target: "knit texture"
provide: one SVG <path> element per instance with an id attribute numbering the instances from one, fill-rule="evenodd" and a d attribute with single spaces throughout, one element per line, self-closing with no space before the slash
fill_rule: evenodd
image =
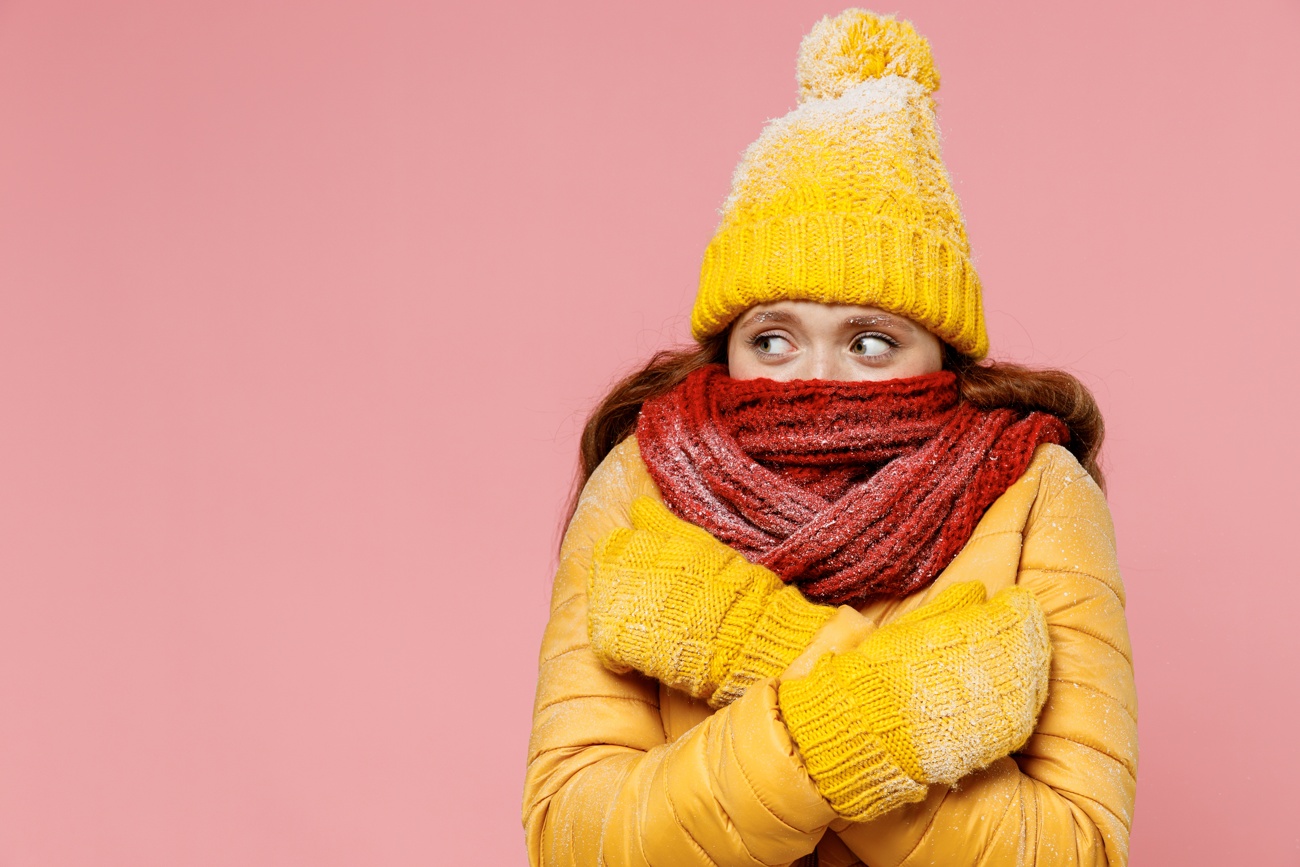
<path id="1" fill-rule="evenodd" d="M 1050 647 L 1045 616 L 1032 594 L 1020 588 L 1008 588 L 985 603 L 983 584 L 970 582 L 950 587 L 936 599 L 935 610 L 922 609 L 873 633 L 855 652 L 824 656 L 807 677 L 782 683 L 778 691 L 782 715 L 819 790 L 841 817 L 863 822 L 923 796 L 926 784 L 954 784 L 961 778 L 1020 747 L 1028 739 L 1048 691 Z"/>
<path id="2" fill-rule="evenodd" d="M 958 401 L 955 375 L 948 371 L 882 382 L 735 380 L 718 364 L 695 371 L 673 390 L 644 404 L 637 427 L 639 450 L 669 509 L 753 561 L 769 567 L 817 603 L 858 603 L 874 597 L 907 595 L 930 584 L 964 546 L 988 506 L 1020 477 L 1041 442 L 1066 443 L 1069 432 L 1059 419 L 1043 413 L 1021 414 L 1009 409 L 985 411 Z"/>
<path id="3" fill-rule="evenodd" d="M 927 42 L 906 22 L 852 8 L 815 26 L 802 42 L 798 60 L 799 108 L 769 123 L 738 164 L 717 232 L 705 251 L 692 319 L 693 334 L 700 341 L 720 332 L 742 312 L 755 304 L 787 299 L 881 307 L 919 323 L 964 354 L 977 358 L 988 353 L 979 279 L 971 263 L 968 239 L 957 199 L 941 158 L 932 95 L 940 83 Z"/>
<path id="4" fill-rule="evenodd" d="M 631 506 L 632 528 L 617 528 L 598 543 L 589 582 L 589 636 L 594 652 L 609 669 L 622 672 L 635 669 L 720 708 L 740 696 L 753 682 L 780 674 L 799 656 L 834 610 L 810 603 L 766 568 L 752 564 L 702 530 L 679 519 L 653 498 L 639 497 Z"/>

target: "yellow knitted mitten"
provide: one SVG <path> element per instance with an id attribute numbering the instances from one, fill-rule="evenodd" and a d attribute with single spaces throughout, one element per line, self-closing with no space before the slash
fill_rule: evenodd
<path id="1" fill-rule="evenodd" d="M 1045 616 L 1032 594 L 1020 588 L 1005 589 L 986 602 L 984 587 L 977 581 L 948 587 L 934 602 L 874 632 L 855 652 L 823 656 L 807 677 L 781 683 L 778 694 L 782 715 L 819 790 L 841 816 L 854 821 L 866 821 L 908 802 L 922 800 L 929 784 L 950 784 L 1020 747 L 1028 738 L 1047 695 L 1050 649 Z"/>
<path id="2" fill-rule="evenodd" d="M 741 695 L 750 684 L 781 673 L 801 653 L 835 609 L 806 601 L 796 588 L 784 584 L 774 572 L 752 563 L 705 531 L 674 516 L 659 501 L 643 495 L 631 505 L 632 528 L 615 529 L 597 544 L 589 584 L 589 633 L 593 650 L 606 666 L 619 672 L 635 669 L 720 708 Z"/>

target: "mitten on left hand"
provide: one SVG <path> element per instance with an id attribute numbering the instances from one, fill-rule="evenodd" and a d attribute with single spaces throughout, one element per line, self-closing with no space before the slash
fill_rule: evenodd
<path id="1" fill-rule="evenodd" d="M 987 601 L 982 583 L 968 582 L 947 587 L 933 602 L 877 630 L 853 652 L 822 657 L 807 677 L 781 681 L 778 698 L 783 718 L 818 789 L 842 818 L 863 822 L 923 797 L 929 784 L 952 785 L 966 775 L 1016 750 L 1029 738 L 1048 693 L 1051 649 L 1045 615 L 1032 593 L 1020 587 L 1006 588 Z"/>
<path id="2" fill-rule="evenodd" d="M 597 544 L 588 584 L 589 632 L 592 648 L 607 668 L 621 672 L 634 669 L 720 708 L 741 695 L 751 683 L 780 674 L 801 653 L 835 609 L 807 602 L 796 588 L 785 585 L 773 571 L 752 563 L 705 531 L 674 516 L 659 501 L 644 495 L 631 504 L 632 527 L 615 529 Z"/>

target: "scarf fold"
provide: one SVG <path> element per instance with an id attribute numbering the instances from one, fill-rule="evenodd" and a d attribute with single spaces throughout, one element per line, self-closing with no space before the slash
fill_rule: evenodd
<path id="1" fill-rule="evenodd" d="M 1068 442 L 1065 424 L 1048 413 L 980 409 L 959 401 L 955 374 L 947 371 L 881 382 L 734 380 L 720 364 L 697 369 L 672 391 L 644 403 L 636 431 L 642 456 L 669 509 L 800 588 L 810 600 L 830 604 L 859 603 L 874 597 L 902 597 L 930 584 L 965 545 L 986 509 L 1024 473 L 1038 444 Z"/>

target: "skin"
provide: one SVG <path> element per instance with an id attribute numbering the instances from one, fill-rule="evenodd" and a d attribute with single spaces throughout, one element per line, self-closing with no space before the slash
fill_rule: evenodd
<path id="1" fill-rule="evenodd" d="M 904 378 L 942 370 L 942 343 L 937 337 L 910 320 L 875 307 L 785 300 L 752 307 L 737 319 L 728 340 L 728 366 L 730 377 L 737 379 L 875 381 Z"/>

